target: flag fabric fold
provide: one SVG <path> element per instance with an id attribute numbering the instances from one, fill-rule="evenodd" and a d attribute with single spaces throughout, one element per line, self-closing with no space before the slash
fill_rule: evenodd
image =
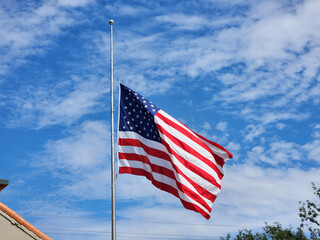
<path id="1" fill-rule="evenodd" d="M 179 198 L 184 207 L 202 214 L 206 219 L 210 219 L 211 207 L 221 189 L 221 181 L 223 177 L 223 165 L 228 159 L 232 158 L 232 154 L 227 150 L 218 144 L 208 140 L 200 135 L 194 132 L 186 126 L 162 110 L 142 96 L 124 85 L 120 84 L 119 128 L 118 131 L 118 153 L 119 173 L 124 175 L 124 173 L 144 176 L 152 182 L 154 186 Z"/>

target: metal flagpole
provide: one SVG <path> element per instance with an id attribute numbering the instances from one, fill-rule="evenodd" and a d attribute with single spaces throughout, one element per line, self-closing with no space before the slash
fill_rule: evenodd
<path id="1" fill-rule="evenodd" d="M 109 20 L 110 28 L 110 74 L 111 82 L 110 87 L 111 97 L 111 167 L 112 175 L 111 173 L 112 194 L 112 240 L 116 240 L 116 219 L 115 190 L 115 163 L 114 142 L 114 119 L 113 88 L 113 26 L 114 22 L 113 20 Z"/>

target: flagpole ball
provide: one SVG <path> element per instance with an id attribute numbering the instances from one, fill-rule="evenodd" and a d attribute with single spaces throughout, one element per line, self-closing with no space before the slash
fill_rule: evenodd
<path id="1" fill-rule="evenodd" d="M 113 25 L 114 24 L 114 20 L 110 19 L 109 22 L 110 25 Z"/>

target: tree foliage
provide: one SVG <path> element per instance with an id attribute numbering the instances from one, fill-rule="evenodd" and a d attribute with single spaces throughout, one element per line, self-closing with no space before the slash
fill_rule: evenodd
<path id="1" fill-rule="evenodd" d="M 308 200 L 307 199 L 304 203 L 300 202 L 299 214 L 301 221 L 301 227 L 305 227 L 304 226 L 308 227 L 308 228 L 310 232 L 310 238 L 313 239 L 320 239 L 320 188 L 315 187 L 317 186 L 312 181 L 312 184 L 313 192 L 316 198 L 315 202 Z"/>
<path id="2" fill-rule="evenodd" d="M 272 225 L 268 225 L 266 222 L 266 226 L 263 229 L 263 230 L 262 234 L 261 232 L 253 233 L 252 230 L 244 229 L 239 231 L 237 235 L 232 239 L 237 240 L 308 240 L 304 233 L 300 227 L 295 230 L 291 227 L 287 228 L 283 228 L 281 224 L 276 222 Z M 220 238 L 220 240 L 231 240 L 231 236 L 229 233 L 226 238 Z"/>

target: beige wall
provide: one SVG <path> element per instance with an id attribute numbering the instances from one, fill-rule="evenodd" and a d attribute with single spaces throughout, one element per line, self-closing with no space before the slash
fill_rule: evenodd
<path id="1" fill-rule="evenodd" d="M 18 223 L 12 218 L 2 211 L 0 209 L 0 239 L 3 240 L 39 240 L 41 239 L 32 232 L 27 229 L 23 226 Z"/>

